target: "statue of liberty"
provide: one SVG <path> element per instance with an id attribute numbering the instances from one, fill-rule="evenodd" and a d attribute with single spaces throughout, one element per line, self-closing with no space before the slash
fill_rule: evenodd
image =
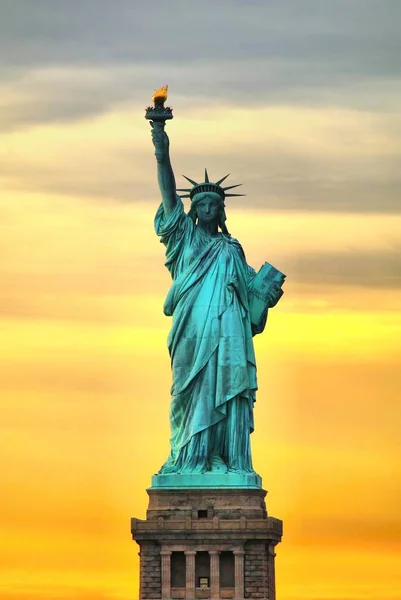
<path id="1" fill-rule="evenodd" d="M 210 181 L 207 170 L 203 182 L 199 183 L 186 177 L 193 187 L 177 191 L 169 155 L 169 140 L 164 128 L 164 123 L 154 120 L 151 124 L 162 203 L 155 216 L 155 229 L 166 249 L 166 266 L 173 280 L 164 305 L 164 313 L 173 319 L 168 341 L 172 370 L 171 406 L 170 410 L 171 448 L 169 457 L 159 471 L 159 475 L 219 473 L 254 474 L 251 455 L 250 434 L 254 428 L 253 411 L 257 382 L 253 335 L 261 333 L 264 329 L 269 308 L 275 306 L 282 294 L 281 286 L 285 276 L 269 265 L 278 276 L 270 282 L 263 299 L 255 290 L 256 271 L 247 264 L 244 252 L 239 242 L 231 236 L 226 227 L 225 199 L 236 194 L 226 193 L 237 185 L 223 187 L 224 177 L 214 183 Z M 256 301 L 263 301 L 262 310 L 258 319 L 252 319 L 251 303 L 257 293 Z M 190 209 L 186 214 L 182 200 L 185 196 L 190 199 Z M 179 197 L 176 191 L 186 192 Z"/>

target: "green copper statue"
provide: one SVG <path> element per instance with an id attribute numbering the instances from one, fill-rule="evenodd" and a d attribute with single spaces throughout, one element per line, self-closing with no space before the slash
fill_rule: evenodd
<path id="1" fill-rule="evenodd" d="M 214 183 L 210 182 L 207 171 L 203 183 L 186 178 L 194 186 L 186 190 L 177 190 L 169 153 L 169 140 L 164 128 L 166 118 L 172 118 L 171 109 L 163 108 L 167 94 L 160 100 L 155 92 L 155 107 L 149 107 L 147 117 L 151 123 L 162 203 L 155 216 L 155 229 L 166 249 L 166 264 L 173 281 L 164 305 L 164 313 L 173 318 L 168 344 L 171 359 L 173 380 L 170 415 L 171 429 L 171 453 L 158 475 L 191 475 L 208 474 L 221 482 L 223 474 L 256 475 L 252 465 L 250 435 L 254 428 L 253 413 L 257 383 L 253 335 L 263 332 L 269 308 L 275 306 L 282 294 L 284 275 L 267 263 L 258 274 L 247 264 L 241 244 L 230 235 L 226 227 L 225 198 L 231 195 L 226 191 L 238 186 L 221 187 L 225 177 Z M 189 197 L 191 202 L 189 213 L 185 212 L 181 197 Z M 179 197 L 177 191 L 187 192 Z"/>

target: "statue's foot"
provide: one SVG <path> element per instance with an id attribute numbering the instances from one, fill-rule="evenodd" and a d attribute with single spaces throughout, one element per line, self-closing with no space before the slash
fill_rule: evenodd
<path id="1" fill-rule="evenodd" d="M 211 457 L 210 463 L 210 467 L 209 471 L 213 473 L 226 473 L 227 471 L 227 466 L 226 464 L 220 456 L 216 455 L 215 455 Z"/>

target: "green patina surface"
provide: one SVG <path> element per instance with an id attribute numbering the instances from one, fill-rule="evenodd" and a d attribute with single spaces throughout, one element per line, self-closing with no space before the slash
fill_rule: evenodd
<path id="1" fill-rule="evenodd" d="M 250 321 L 249 292 L 256 273 L 247 263 L 240 243 L 228 233 L 225 222 L 226 218 L 224 201 L 230 194 L 221 185 L 224 178 L 215 183 L 210 182 L 206 171 L 204 181 L 200 183 L 190 180 L 193 187 L 185 191 L 191 200 L 191 209 L 187 215 L 177 191 L 169 153 L 169 141 L 164 129 L 165 120 L 161 117 L 151 122 L 162 202 L 155 216 L 155 229 L 166 249 L 166 265 L 172 277 L 172 284 L 164 305 L 164 313 L 172 318 L 172 326 L 168 339 L 173 377 L 170 414 L 171 432 L 171 453 L 157 475 L 152 478 L 152 488 L 261 488 L 261 478 L 253 470 L 250 443 L 250 435 L 253 430 L 253 409 L 257 384 L 253 335 L 263 332 L 269 307 L 274 306 L 282 293 L 278 286 L 271 291 L 261 321 L 256 325 Z M 148 119 L 154 119 L 154 111 L 148 108 Z M 159 106 L 159 116 L 164 108 Z"/>

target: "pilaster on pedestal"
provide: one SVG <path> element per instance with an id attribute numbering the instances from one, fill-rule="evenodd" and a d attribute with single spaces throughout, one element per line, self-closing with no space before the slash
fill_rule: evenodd
<path id="1" fill-rule="evenodd" d="M 216 600 L 220 598 L 220 562 L 219 558 L 220 552 L 219 550 L 209 550 L 210 562 L 210 597 L 212 600 Z"/>
<path id="2" fill-rule="evenodd" d="M 160 554 L 161 556 L 161 567 L 162 589 L 162 600 L 169 600 L 171 597 L 171 551 L 165 550 L 161 550 Z"/>
<path id="3" fill-rule="evenodd" d="M 244 561 L 245 551 L 242 549 L 234 549 L 233 552 L 235 559 L 235 593 L 234 600 L 242 600 L 244 597 Z"/>
<path id="4" fill-rule="evenodd" d="M 196 550 L 185 550 L 186 562 L 186 600 L 193 600 L 195 597 L 195 562 Z"/>

